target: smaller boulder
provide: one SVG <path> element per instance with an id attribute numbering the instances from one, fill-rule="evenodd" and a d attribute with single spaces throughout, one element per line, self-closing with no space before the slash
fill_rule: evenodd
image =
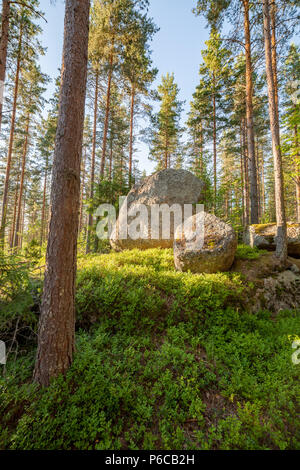
<path id="1" fill-rule="evenodd" d="M 250 225 L 247 230 L 244 239 L 245 243 L 250 245 L 252 248 L 256 247 L 260 249 L 265 249 L 271 251 L 275 251 L 276 247 L 276 243 L 277 227 L 275 223 L 271 223 L 269 224 L 264 224 Z M 292 223 L 287 223 L 287 230 L 288 252 L 289 256 L 300 257 L 300 224 Z"/>
<path id="2" fill-rule="evenodd" d="M 184 224 L 178 227 L 175 234 L 174 249 L 174 259 L 176 270 L 184 272 L 190 271 L 193 273 L 209 273 L 224 272 L 229 270 L 233 264 L 237 246 L 237 237 L 233 228 L 215 216 L 204 212 L 200 212 L 192 217 Z"/>

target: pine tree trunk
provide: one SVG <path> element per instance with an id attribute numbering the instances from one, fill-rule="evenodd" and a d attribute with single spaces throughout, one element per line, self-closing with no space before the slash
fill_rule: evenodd
<path id="1" fill-rule="evenodd" d="M 18 199 L 18 203 L 16 223 L 15 233 L 14 234 L 13 247 L 18 247 L 19 243 L 19 235 L 21 216 L 21 211 L 23 192 L 26 161 L 28 146 L 28 138 L 30 122 L 30 115 L 28 115 L 27 120 L 25 132 L 25 138 L 23 150 L 22 161 L 21 177 L 20 182 L 20 187 Z"/>
<path id="2" fill-rule="evenodd" d="M 202 119 L 200 122 L 199 136 L 200 135 L 200 156 L 199 166 L 200 176 L 203 177 L 204 175 L 204 169 L 203 152 L 203 147 L 204 149 L 203 140 L 203 128 Z"/>
<path id="3" fill-rule="evenodd" d="M 44 176 L 43 193 L 42 211 L 41 216 L 41 224 L 40 243 L 41 248 L 42 246 L 44 241 L 45 221 L 46 198 L 47 187 L 48 167 L 48 159 L 47 157 L 46 163 L 46 167 Z"/>
<path id="4" fill-rule="evenodd" d="M 105 119 L 104 126 L 103 137 L 102 154 L 101 163 L 100 176 L 102 180 L 104 176 L 105 165 L 106 151 L 107 140 L 108 128 L 109 121 L 110 107 L 110 105 L 111 87 L 113 70 L 113 54 L 111 54 L 110 60 L 110 64 L 108 80 L 107 92 L 106 103 Z"/>
<path id="5" fill-rule="evenodd" d="M 250 191 L 251 213 L 251 224 L 258 224 L 258 199 L 257 176 L 257 172 L 255 150 L 254 125 L 253 118 L 253 86 L 251 46 L 250 21 L 249 20 L 249 0 L 243 0 L 244 10 L 244 20 L 245 42 L 246 73 L 246 106 L 247 128 L 248 155 L 250 167 Z"/>
<path id="6" fill-rule="evenodd" d="M 262 202 L 262 218 L 264 219 L 266 211 L 266 206 L 265 189 L 265 176 L 264 171 L 265 173 L 264 166 L 264 155 L 262 155 L 261 164 L 261 184 Z"/>
<path id="7" fill-rule="evenodd" d="M 241 148 L 240 156 L 240 160 L 241 180 L 241 190 L 242 208 L 242 225 L 245 229 L 245 191 L 244 172 L 244 161 L 243 142 L 243 132 L 242 125 L 241 123 L 240 130 L 240 150 Z"/>
<path id="8" fill-rule="evenodd" d="M 261 190 L 260 171 L 260 164 L 259 151 L 259 147 L 258 136 L 256 139 L 256 158 L 257 166 L 256 164 L 257 176 L 257 191 L 258 211 L 258 223 L 260 222 L 261 218 Z"/>
<path id="9" fill-rule="evenodd" d="M 132 170 L 133 150 L 133 130 L 134 116 L 135 96 L 135 89 L 134 84 L 132 84 L 131 95 L 131 101 L 130 122 L 130 133 L 129 154 L 129 188 L 131 188 L 132 184 Z"/>
<path id="10" fill-rule="evenodd" d="M 246 226 L 248 226 L 250 222 L 250 208 L 249 187 L 249 178 L 248 157 L 248 150 L 246 142 L 246 130 L 245 121 L 244 119 L 243 126 L 243 140 L 244 162 L 244 182 L 245 192 L 244 196 L 245 200 L 245 222 Z"/>
<path id="11" fill-rule="evenodd" d="M 213 75 L 213 85 L 214 89 L 213 96 L 213 156 L 214 178 L 214 213 L 216 209 L 217 191 L 217 138 L 216 117 L 216 106 L 215 85 L 215 75 Z"/>
<path id="12" fill-rule="evenodd" d="M 81 184 L 80 203 L 79 222 L 79 233 L 81 233 L 83 226 L 83 199 L 85 183 L 86 167 L 87 151 L 85 147 L 84 154 L 82 165 L 82 173 Z"/>
<path id="13" fill-rule="evenodd" d="M 276 4 L 275 0 L 272 0 L 270 4 L 271 6 L 270 10 L 271 28 L 272 33 L 271 37 L 272 45 L 272 66 L 274 82 L 276 110 L 278 122 L 279 122 L 279 98 L 278 79 L 278 75 L 277 70 L 278 72 L 277 63 L 277 49 L 276 26 Z M 279 134 L 280 132 L 280 127 L 279 129 Z"/>
<path id="14" fill-rule="evenodd" d="M 94 120 L 93 127 L 92 150 L 91 167 L 90 188 L 90 192 L 89 197 L 92 202 L 94 195 L 95 171 L 95 164 L 96 142 L 96 131 L 97 127 L 98 107 L 98 100 L 99 78 L 99 73 L 100 72 L 96 71 L 94 106 Z M 91 234 L 93 223 L 93 217 L 92 213 L 89 213 L 88 218 L 87 238 L 86 247 L 86 253 L 88 254 L 90 251 L 91 238 Z"/>
<path id="15" fill-rule="evenodd" d="M 15 191 L 14 205 L 13 216 L 10 232 L 9 241 L 10 247 L 12 250 L 13 246 L 15 231 L 16 218 L 17 210 L 18 197 L 19 191 L 19 183 L 17 180 L 17 183 Z M 19 168 L 19 163 L 18 166 Z"/>
<path id="16" fill-rule="evenodd" d="M 109 180 L 111 183 L 112 177 L 112 171 L 113 155 L 113 138 L 111 134 L 110 139 L 110 150 L 109 167 Z"/>
<path id="17" fill-rule="evenodd" d="M 276 215 L 277 223 L 277 238 L 276 255 L 283 265 L 285 264 L 287 259 L 287 231 L 284 197 L 284 182 L 282 166 L 282 159 L 280 141 L 279 125 L 277 108 L 276 103 L 276 92 L 274 82 L 274 77 L 272 65 L 272 50 L 270 24 L 270 0 L 262 0 L 264 24 L 264 39 L 265 45 L 266 67 L 267 82 L 268 88 L 269 108 L 274 164 L 275 194 Z"/>
<path id="18" fill-rule="evenodd" d="M 38 347 L 34 375 L 34 380 L 43 386 L 49 385 L 51 378 L 67 371 L 72 362 L 74 349 L 75 327 L 75 284 L 77 257 L 77 244 L 79 217 L 80 173 L 83 131 L 87 67 L 89 18 L 90 0 L 66 0 L 62 76 L 58 122 L 54 156 L 51 195 L 51 215 L 47 249 L 45 278 L 38 335 Z"/>
<path id="19" fill-rule="evenodd" d="M 10 0 L 2 0 L 2 23 L 1 28 L 0 51 L 0 85 L 2 92 L 0 95 L 0 132 L 1 130 L 2 121 L 3 99 L 4 86 L 6 74 L 7 52 L 9 36 L 9 27 L 10 5 Z"/>
<path id="20" fill-rule="evenodd" d="M 300 157 L 299 152 L 298 131 L 298 126 L 296 125 L 294 129 L 295 141 L 296 158 L 295 159 L 295 170 L 296 176 L 295 180 L 296 190 L 296 212 L 297 222 L 300 223 L 300 178 L 299 163 Z"/>
<path id="21" fill-rule="evenodd" d="M 19 88 L 19 81 L 21 61 L 21 57 L 23 36 L 23 24 L 21 21 L 20 28 L 19 39 L 17 61 L 15 81 L 14 88 L 14 93 L 12 113 L 10 127 L 10 133 L 8 149 L 5 180 L 3 192 L 2 213 L 1 217 L 0 236 L 0 249 L 4 249 L 5 235 L 5 231 L 7 211 L 8 192 L 10 179 L 10 174 L 12 158 L 13 146 L 14 140 L 15 126 L 17 103 L 18 94 Z"/>

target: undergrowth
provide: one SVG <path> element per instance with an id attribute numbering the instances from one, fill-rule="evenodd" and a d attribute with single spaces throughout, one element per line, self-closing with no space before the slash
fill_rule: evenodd
<path id="1" fill-rule="evenodd" d="M 300 314 L 295 311 L 281 312 L 274 321 L 270 312 L 249 313 L 243 310 L 241 301 L 245 289 L 238 274 L 228 273 L 209 275 L 196 275 L 174 272 L 172 250 L 149 250 L 145 252 L 134 250 L 129 252 L 91 255 L 79 259 L 76 300 L 77 318 L 76 352 L 74 362 L 66 376 L 54 380 L 48 389 L 39 390 L 31 381 L 36 346 L 29 342 L 21 353 L 8 361 L 6 376 L 0 379 L 0 449 L 300 449 L 299 401 L 300 397 L 299 366 L 292 364 L 292 336 L 300 333 Z M 238 253 L 250 259 L 255 259 L 256 253 L 242 248 Z"/>

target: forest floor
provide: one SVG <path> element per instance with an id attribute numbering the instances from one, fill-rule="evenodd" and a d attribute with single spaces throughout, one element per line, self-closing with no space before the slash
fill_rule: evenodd
<path id="1" fill-rule="evenodd" d="M 34 340 L 18 336 L 18 355 L 10 355 L 5 376 L 0 378 L 0 449 L 275 449 L 300 449 L 300 395 L 299 366 L 292 362 L 292 343 L 300 333 L 300 304 L 288 309 L 273 308 L 270 298 L 265 298 L 266 289 L 270 286 L 277 308 L 288 289 L 276 280 L 282 275 L 271 254 L 240 246 L 231 272 L 208 275 L 196 275 L 174 272 L 172 250 L 151 250 L 83 256 L 79 258 L 76 300 L 77 319 L 76 352 L 74 362 L 66 376 L 54 380 L 48 389 L 40 390 L 31 381 L 35 351 Z M 41 284 L 36 279 L 23 293 L 23 304 L 18 296 L 0 310 L 0 329 L 14 327 L 7 319 L 19 315 L 19 326 L 28 324 L 33 331 L 36 327 Z M 289 271 L 296 277 L 290 279 L 289 305 L 299 276 Z M 290 260 L 295 264 L 300 267 L 299 261 Z"/>

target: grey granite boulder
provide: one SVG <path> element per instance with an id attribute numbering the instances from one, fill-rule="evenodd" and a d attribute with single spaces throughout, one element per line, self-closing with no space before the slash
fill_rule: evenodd
<path id="1" fill-rule="evenodd" d="M 129 193 L 120 211 L 119 217 L 110 237 L 110 242 L 113 249 L 120 250 L 137 248 L 141 249 L 158 248 L 169 248 L 173 246 L 175 227 L 184 220 L 181 218 L 179 222 L 175 219 L 171 219 L 170 230 L 170 234 L 166 239 L 162 233 L 162 220 L 159 216 L 155 236 L 152 232 L 151 217 L 153 208 L 164 204 L 171 208 L 174 205 L 180 206 L 182 213 L 185 204 L 195 205 L 203 196 L 205 185 L 201 180 L 188 171 L 184 170 L 167 169 L 158 172 L 148 177 L 139 185 L 134 186 Z M 122 234 L 125 223 L 129 224 L 134 221 L 137 215 L 133 215 L 138 209 L 140 205 L 145 205 L 147 212 L 147 216 L 143 221 L 139 227 L 141 234 L 140 238 L 134 239 L 130 236 L 124 239 Z"/>
<path id="2" fill-rule="evenodd" d="M 233 263 L 237 246 L 237 238 L 234 229 L 229 225 L 225 223 L 215 216 L 204 212 L 194 215 L 189 222 L 188 229 L 182 226 L 178 226 L 176 231 L 174 245 L 174 260 L 176 269 L 183 272 L 191 271 L 193 273 L 211 273 L 224 272 L 229 270 Z M 197 227 L 201 227 L 202 223 L 202 241 L 200 236 L 198 240 L 193 239 L 193 232 L 201 235 L 200 232 Z"/>

